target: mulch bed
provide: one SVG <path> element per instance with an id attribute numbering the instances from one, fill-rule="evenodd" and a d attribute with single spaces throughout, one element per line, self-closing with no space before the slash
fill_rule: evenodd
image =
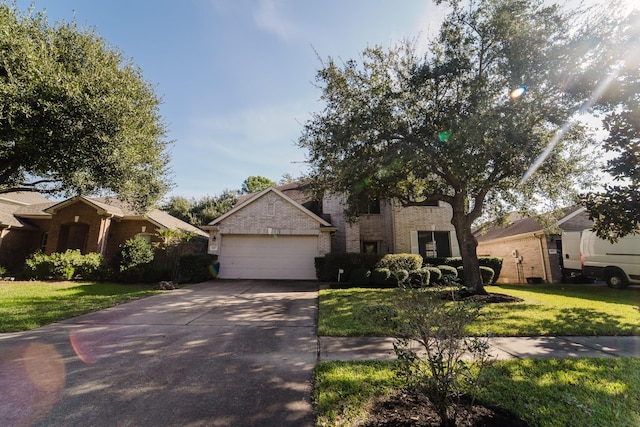
<path id="1" fill-rule="evenodd" d="M 497 293 L 489 293 L 484 295 L 472 293 L 464 289 L 453 292 L 443 292 L 442 297 L 443 299 L 460 301 L 469 301 L 482 304 L 491 303 L 510 303 L 523 302 L 524 300 L 520 298 L 508 295 Z"/>
<path id="2" fill-rule="evenodd" d="M 426 396 L 418 391 L 414 390 L 410 391 L 403 390 L 392 396 L 379 398 L 373 401 L 365 422 L 360 426 L 365 427 L 435 427 L 440 426 L 440 419 L 436 412 L 432 409 Z M 527 423 L 514 414 L 499 408 L 488 406 L 476 401 L 472 407 L 466 406 L 459 408 L 456 424 L 457 427 L 529 427 Z"/>

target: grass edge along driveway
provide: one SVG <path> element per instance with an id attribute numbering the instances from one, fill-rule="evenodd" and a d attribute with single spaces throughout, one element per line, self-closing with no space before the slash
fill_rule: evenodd
<path id="1" fill-rule="evenodd" d="M 488 286 L 487 291 L 517 296 L 525 301 L 518 303 L 488 304 L 482 308 L 480 318 L 469 330 L 469 335 L 514 336 L 595 336 L 618 335 L 640 335 L 640 289 L 633 287 L 626 289 L 611 289 L 603 285 L 554 284 L 550 285 L 512 285 Z M 322 336 L 392 336 L 395 311 L 393 299 L 398 289 L 349 288 L 345 289 L 323 289 L 319 295 L 319 317 L 318 334 Z"/>
<path id="2" fill-rule="evenodd" d="M 153 290 L 154 284 L 145 284 L 141 285 L 94 282 L 75 282 L 69 281 L 53 282 L 27 281 L 25 282 L 0 282 L 0 333 L 25 331 L 52 323 L 113 306 L 161 292 Z"/>

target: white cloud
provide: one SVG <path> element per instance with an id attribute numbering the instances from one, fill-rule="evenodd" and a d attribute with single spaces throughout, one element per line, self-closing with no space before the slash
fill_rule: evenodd
<path id="1" fill-rule="evenodd" d="M 271 0 L 260 0 L 257 8 L 254 12 L 254 20 L 258 28 L 270 33 L 274 34 L 285 42 L 289 42 L 295 40 L 300 31 L 297 25 L 293 22 L 285 17 L 284 12 L 281 7 L 282 3 Z"/>
<path id="2" fill-rule="evenodd" d="M 285 103 L 234 111 L 221 115 L 203 116 L 192 120 L 190 124 L 190 135 L 183 139 L 185 145 L 175 148 L 173 155 L 173 163 L 177 178 L 182 179 L 194 174 L 193 170 L 199 170 L 207 184 L 207 193 L 219 193 L 226 188 L 237 189 L 248 176 L 259 175 L 278 181 L 285 172 L 297 176 L 307 169 L 303 163 L 306 152 L 295 145 L 302 131 L 302 125 L 310 116 L 310 112 L 318 108 L 313 101 L 298 100 Z M 194 191 L 203 192 L 192 183 L 183 185 L 179 183 L 182 192 Z"/>

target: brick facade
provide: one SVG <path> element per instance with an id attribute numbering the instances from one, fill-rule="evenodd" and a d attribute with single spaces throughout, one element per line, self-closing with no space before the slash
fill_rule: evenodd
<path id="1" fill-rule="evenodd" d="M 275 193 L 268 193 L 263 196 L 247 204 L 219 222 L 216 228 L 210 231 L 209 246 L 209 252 L 217 254 L 225 234 L 230 235 L 240 234 L 247 235 L 272 235 L 276 236 L 297 235 L 313 235 L 318 236 L 318 255 L 325 255 L 331 251 L 331 243 L 330 230 L 323 228 L 316 218 Z"/>
<path id="2" fill-rule="evenodd" d="M 503 258 L 503 265 L 498 283 L 526 283 L 526 277 L 541 277 L 545 283 L 558 283 L 562 280 L 556 241 L 560 236 L 529 233 L 499 240 L 480 242 L 477 249 L 478 256 L 491 256 Z"/>
<path id="3" fill-rule="evenodd" d="M 394 235 L 395 240 L 394 244 L 396 253 L 418 253 L 412 245 L 411 238 L 411 233 L 416 231 L 435 232 L 445 232 L 449 233 L 449 239 L 451 254 L 450 256 L 460 256 L 460 252 L 454 227 L 451 223 L 452 213 L 452 209 L 450 205 L 441 203 L 441 206 L 436 206 L 404 207 L 397 205 L 393 205 L 393 221 L 395 230 Z"/>
<path id="4" fill-rule="evenodd" d="M 419 253 L 414 244 L 412 248 L 411 234 L 420 231 L 439 231 L 449 233 L 451 256 L 461 256 L 453 225 L 451 224 L 452 208 L 448 205 L 428 207 L 403 207 L 390 202 L 380 202 L 380 214 L 363 214 L 353 225 L 347 222 L 344 215 L 345 199 L 342 195 L 329 194 L 323 198 L 323 214 L 330 214 L 330 222 L 338 229 L 332 238 L 332 252 L 362 252 L 363 242 L 377 242 L 378 253 Z"/>

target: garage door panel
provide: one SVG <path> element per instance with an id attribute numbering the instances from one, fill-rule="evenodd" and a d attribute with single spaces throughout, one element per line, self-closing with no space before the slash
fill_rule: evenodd
<path id="1" fill-rule="evenodd" d="M 265 236 L 225 235 L 222 239 L 220 254 L 220 278 L 257 279 L 283 279 L 316 280 L 314 258 L 318 256 L 317 241 L 317 236 Z"/>

